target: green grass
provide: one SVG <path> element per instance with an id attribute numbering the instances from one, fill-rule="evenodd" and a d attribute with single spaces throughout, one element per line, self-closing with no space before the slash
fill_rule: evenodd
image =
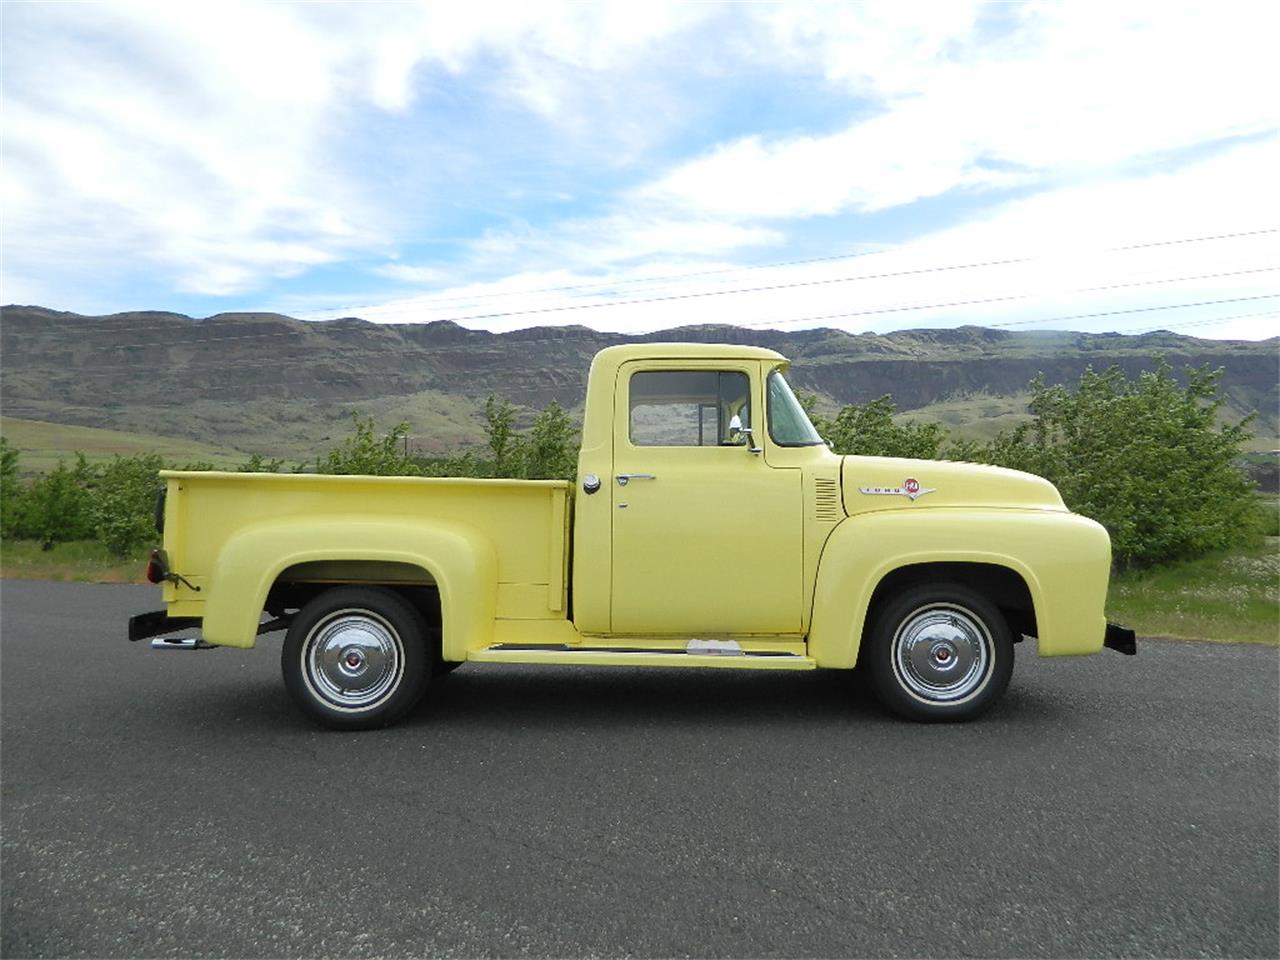
<path id="1" fill-rule="evenodd" d="M 0 419 L 0 432 L 20 453 L 19 468 L 24 475 L 48 473 L 53 470 L 59 460 L 73 461 L 77 452 L 82 452 L 90 462 L 108 461 L 116 454 L 127 456 L 157 452 L 170 462 L 181 463 L 209 461 L 218 466 L 232 466 L 248 459 L 245 453 L 227 447 L 186 439 L 4 417 Z"/>
<path id="2" fill-rule="evenodd" d="M 94 541 L 81 541 L 58 544 L 46 552 L 39 541 L 17 541 L 7 540 L 0 543 L 0 577 L 6 578 L 115 583 L 146 583 L 143 575 L 149 550 L 140 550 L 136 556 L 122 559 L 114 556 L 101 544 Z"/>
<path id="3" fill-rule="evenodd" d="M 1221 552 L 1190 561 L 1147 570 L 1120 573 L 1113 577 L 1108 600 L 1108 618 L 1134 628 L 1139 635 L 1254 643 L 1280 646 L 1280 537 L 1270 536 L 1257 546 Z"/>

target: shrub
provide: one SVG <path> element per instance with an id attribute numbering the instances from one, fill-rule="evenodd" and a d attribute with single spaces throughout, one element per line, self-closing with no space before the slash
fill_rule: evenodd
<path id="1" fill-rule="evenodd" d="M 125 457 L 117 456 L 101 470 L 92 511 L 94 536 L 116 556 L 124 557 L 155 540 L 154 513 L 156 498 L 160 488 L 158 473 L 164 466 L 162 457 L 153 454 Z"/>
<path id="2" fill-rule="evenodd" d="M 841 409 L 834 419 L 815 418 L 815 423 L 820 435 L 829 440 L 837 453 L 848 454 L 936 459 L 948 432 L 940 424 L 911 421 L 899 422 L 894 421 L 895 403 L 889 394 L 864 405 L 852 404 Z"/>
<path id="3" fill-rule="evenodd" d="M 519 438 L 514 431 L 514 409 L 508 401 L 490 394 L 485 403 L 485 427 L 489 447 L 493 455 L 492 473 L 497 477 L 509 477 L 519 475 Z"/>
<path id="4" fill-rule="evenodd" d="M 417 463 L 404 448 L 404 441 L 408 433 L 408 423 L 400 422 L 383 436 L 378 436 L 372 416 L 363 419 L 352 413 L 353 435 L 345 440 L 343 444 L 316 461 L 316 472 L 324 474 L 366 475 L 390 476 L 419 475 L 421 471 Z"/>
<path id="5" fill-rule="evenodd" d="M 550 404 L 538 415 L 522 447 L 523 461 L 520 475 L 530 479 L 573 479 L 576 470 L 577 452 L 574 427 L 566 411 L 553 399 Z"/>
<path id="6" fill-rule="evenodd" d="M 1032 382 L 1032 422 L 1002 433 L 984 447 L 971 446 L 960 452 L 970 458 L 1039 474 L 1056 484 L 1069 508 L 1097 520 L 1110 530 L 1114 558 L 1119 566 L 1144 565 L 1191 557 L 1236 544 L 1256 535 L 1256 507 L 1250 481 L 1235 463 L 1250 435 L 1247 424 L 1219 426 L 1217 414 L 1224 402 L 1218 388 L 1219 372 L 1188 367 L 1186 387 L 1180 385 L 1164 361 L 1131 381 L 1115 366 L 1100 374 L 1087 369 L 1074 392 L 1061 385 L 1046 386 L 1042 376 Z"/>
<path id="7" fill-rule="evenodd" d="M 236 467 L 236 472 L 278 473 L 285 465 L 285 460 L 265 457 L 261 454 L 255 453 L 247 460 Z"/>
<path id="8" fill-rule="evenodd" d="M 96 471 L 88 465 L 82 454 L 77 454 L 75 466 L 69 469 L 63 461 L 59 461 L 54 471 L 35 480 L 21 497 L 20 520 L 14 532 L 15 537 L 37 539 L 49 547 L 56 543 L 91 538 L 94 531 L 93 500 L 97 483 Z"/>
<path id="9" fill-rule="evenodd" d="M 16 532 L 23 523 L 24 491 L 18 481 L 18 470 L 19 452 L 9 444 L 6 438 L 0 436 L 0 537 L 7 539 L 15 537 Z"/>

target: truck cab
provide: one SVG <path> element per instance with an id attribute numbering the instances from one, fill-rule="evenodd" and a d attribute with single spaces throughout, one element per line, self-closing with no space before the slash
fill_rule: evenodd
<path id="1" fill-rule="evenodd" d="M 574 565 L 574 622 L 581 632 L 632 635 L 761 635 L 802 639 L 810 619 L 813 580 L 822 544 L 842 515 L 834 498 L 842 462 L 815 432 L 782 375 L 787 361 L 771 350 L 691 344 L 656 352 L 647 345 L 611 348 L 598 355 L 591 370 L 586 411 L 575 501 L 574 557 L 592 560 Z M 815 502 L 820 490 L 828 493 L 825 512 Z"/>

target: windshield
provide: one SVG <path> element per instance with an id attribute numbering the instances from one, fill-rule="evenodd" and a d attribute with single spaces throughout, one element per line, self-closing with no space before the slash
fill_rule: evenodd
<path id="1" fill-rule="evenodd" d="M 807 446 L 825 443 L 809 420 L 802 406 L 779 371 L 775 369 L 769 374 L 767 392 L 767 417 L 770 436 L 774 442 L 782 446 Z"/>

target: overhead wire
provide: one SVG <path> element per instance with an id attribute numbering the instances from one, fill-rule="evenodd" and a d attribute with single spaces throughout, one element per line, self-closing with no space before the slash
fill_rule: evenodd
<path id="1" fill-rule="evenodd" d="M 982 324 L 983 328 L 1001 328 L 1024 325 L 1142 314 L 1163 311 L 1273 299 L 1280 299 L 1280 293 L 1254 296 L 1159 305 L 1089 313 L 1073 314 L 1014 321 Z M 235 367 L 279 366 L 282 358 L 276 357 L 251 360 L 228 357 L 221 365 Z M 1229 317 L 1193 321 L 1165 326 L 1193 326 L 1249 317 L 1266 316 L 1276 312 L 1269 310 L 1255 313 L 1233 315 Z M 348 351 L 332 360 L 336 363 L 352 359 L 352 354 L 379 356 L 376 351 L 364 347 L 355 351 Z M 448 344 L 422 347 L 434 354 L 453 349 L 465 349 L 472 344 Z M 816 321 L 846 317 L 848 313 L 798 319 L 794 322 Z M 198 360 L 202 368 L 219 365 L 218 358 L 202 357 Z M 520 342 L 550 342 L 564 339 L 558 336 L 529 338 Z M 97 368 L 87 364 L 80 364 L 78 370 L 113 369 L 115 364 L 104 364 Z M 123 345 L 126 346 L 166 346 L 158 343 Z M 1138 332 L 1152 332 L 1166 327 L 1155 327 Z M 204 342 L 218 343 L 222 340 L 213 340 Z M 275 334 L 265 334 L 260 336 L 275 336 Z M 229 340 L 239 338 L 223 338 Z"/>
<path id="2" fill-rule="evenodd" d="M 853 252 L 820 257 L 756 264 L 650 277 L 641 277 L 511 291 L 498 291 L 480 294 L 417 298 L 415 303 L 423 306 L 509 297 L 614 287 L 642 283 L 664 284 L 670 282 L 710 276 L 808 265 L 820 263 L 889 255 L 899 251 L 900 247 L 894 246 L 889 249 Z M 1280 232 L 1280 228 L 1265 228 L 1254 230 L 1154 241 L 1104 248 L 1102 252 L 1115 252 L 1247 237 Z M 1013 264 L 1049 258 L 1045 255 L 994 260 L 992 264 Z M 956 265 L 936 269 L 961 269 L 967 265 Z"/>
<path id="3" fill-rule="evenodd" d="M 937 266 L 848 277 L 827 278 L 728 290 L 701 291 L 657 297 L 583 304 L 572 304 L 438 319 L 430 322 L 455 322 L 554 313 L 575 310 L 598 309 L 721 296 L 739 295 L 798 288 L 1026 263 L 1043 257 L 1024 257 Z M 1036 294 L 1005 295 L 944 303 L 895 306 L 801 318 L 773 319 L 736 324 L 748 328 L 922 310 L 990 304 L 1030 298 Z M 1280 228 L 1265 229 L 1146 242 L 1108 248 L 1112 251 L 1134 250 L 1280 233 Z M 1169 278 L 1082 288 L 1067 293 L 1096 292 L 1113 289 L 1211 279 L 1272 271 L 1280 268 L 1265 267 L 1255 269 Z M 219 343 L 237 340 L 275 338 L 302 335 L 302 329 L 180 340 L 182 346 L 206 342 Z M 860 253 L 704 272 L 703 276 L 716 273 L 847 259 L 873 254 Z M 83 327 L 77 332 L 108 334 L 135 332 L 155 333 L 155 327 L 113 327 L 103 319 Z M 115 344 L 111 348 L 153 347 L 159 344 L 152 340 L 143 343 Z M 1000 326 L 1053 321 L 1056 317 L 1044 320 L 1028 320 L 984 325 Z M 261 318 L 267 322 L 280 315 Z M 410 326 L 405 323 L 387 326 Z"/>
<path id="4" fill-rule="evenodd" d="M 1213 325 L 1243 319 L 1254 319 L 1264 317 L 1272 317 L 1280 319 L 1280 310 L 1273 309 L 1259 312 L 1247 313 L 1185 321 L 1180 321 L 1153 327 L 1141 328 L 1128 328 L 1133 335 L 1141 335 L 1161 331 Z"/>
<path id="5" fill-rule="evenodd" d="M 744 322 L 733 325 L 746 328 L 813 322 L 826 319 L 844 319 L 861 316 L 983 305 L 1035 298 L 1036 293 L 1019 293 L 998 296 L 937 303 L 889 306 L 856 311 L 805 317 Z M 1280 267 L 1270 266 L 1242 270 L 1164 278 L 1078 288 L 1061 292 L 1065 294 L 1088 293 L 1147 286 L 1275 272 Z M 302 329 L 254 334 L 236 334 L 231 336 L 187 339 L 181 341 L 182 346 L 205 342 L 228 342 L 238 340 L 302 335 Z M 681 295 L 662 299 L 684 299 L 731 293 L 730 291 Z M 138 346 L 156 346 L 153 340 L 141 343 L 108 345 L 115 350 Z M 109 328 L 92 331 L 99 333 L 136 332 L 127 328 Z M 553 308 L 555 310 L 586 309 L 590 306 L 616 306 L 620 303 Z M 508 316 L 552 311 L 548 309 L 511 312 Z M 963 268 L 939 267 L 910 273 Z M 1015 324 L 1040 322 L 1034 320 L 1010 322 Z M 808 286 L 811 282 L 806 282 L 787 286 Z M 1004 324 L 995 323 L 984 326 L 1000 326 Z M 877 279 L 881 276 L 860 279 Z M 780 288 L 765 287 L 759 290 Z M 837 281 L 814 281 L 813 283 Z"/>

